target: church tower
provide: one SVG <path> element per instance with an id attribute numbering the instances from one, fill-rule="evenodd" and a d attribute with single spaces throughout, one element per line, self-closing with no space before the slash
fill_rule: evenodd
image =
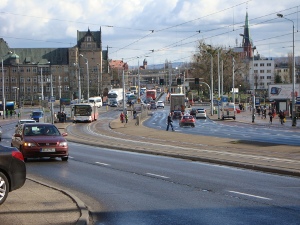
<path id="1" fill-rule="evenodd" d="M 246 12 L 246 15 L 244 29 L 243 40 L 243 44 L 242 44 L 244 51 L 246 59 L 247 58 L 252 58 L 253 56 L 253 52 L 252 50 L 253 44 L 252 40 L 250 36 L 249 24 L 248 17 L 248 12 Z"/>

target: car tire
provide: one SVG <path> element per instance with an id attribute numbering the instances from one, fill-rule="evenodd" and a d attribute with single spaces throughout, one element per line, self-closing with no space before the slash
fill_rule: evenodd
<path id="1" fill-rule="evenodd" d="M 9 183 L 7 178 L 1 171 L 0 174 L 0 191 L 1 189 L 0 194 L 1 192 L 0 199 L 0 205 L 4 203 L 8 195 L 9 191 Z"/>
<path id="2" fill-rule="evenodd" d="M 68 161 L 68 156 L 64 157 L 61 157 L 62 161 Z"/>

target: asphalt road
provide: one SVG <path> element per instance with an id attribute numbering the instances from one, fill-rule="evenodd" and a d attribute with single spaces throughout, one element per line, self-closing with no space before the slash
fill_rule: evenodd
<path id="1" fill-rule="evenodd" d="M 32 177 L 36 177 L 59 186 L 74 193 L 88 206 L 95 224 L 108 225 L 131 224 L 215 224 L 297 224 L 300 220 L 300 179 L 296 178 L 280 176 L 222 166 L 193 162 L 185 160 L 106 149 L 79 144 L 70 143 L 70 159 L 68 163 L 63 163 L 59 160 L 32 160 L 27 163 L 28 174 Z"/>
<path id="2" fill-rule="evenodd" d="M 276 127 L 276 129 L 271 129 L 268 127 L 256 126 L 252 126 L 248 124 L 238 123 L 231 123 L 227 121 L 220 121 L 216 122 L 209 119 L 197 119 L 195 128 L 187 127 L 179 127 L 178 123 L 180 120 L 174 120 L 173 124 L 177 133 L 178 132 L 188 134 L 210 136 L 224 138 L 232 138 L 241 140 L 262 142 L 266 142 L 276 144 L 300 146 L 299 136 L 300 134 L 300 129 L 294 130 L 296 129 L 291 130 L 286 127 Z M 169 106 L 167 106 L 163 109 L 160 109 L 153 111 L 153 115 L 149 119 L 142 124 L 148 127 L 160 130 L 166 130 L 166 124 L 167 118 L 169 111 Z"/>

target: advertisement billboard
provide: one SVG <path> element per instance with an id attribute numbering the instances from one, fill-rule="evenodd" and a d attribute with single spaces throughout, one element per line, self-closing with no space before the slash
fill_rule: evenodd
<path id="1" fill-rule="evenodd" d="M 292 100 L 293 90 L 293 85 L 291 84 L 272 84 L 274 85 L 269 85 L 269 100 L 276 100 L 283 99 L 281 100 L 288 99 Z M 295 84 L 295 99 L 298 95 L 299 96 L 300 89 L 300 85 L 299 84 Z"/>

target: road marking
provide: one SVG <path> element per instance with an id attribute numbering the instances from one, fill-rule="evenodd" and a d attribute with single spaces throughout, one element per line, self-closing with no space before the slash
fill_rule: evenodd
<path id="1" fill-rule="evenodd" d="M 258 199 L 272 200 L 272 199 L 260 196 L 254 195 L 249 194 L 240 192 L 232 191 L 228 191 L 231 193 L 233 193 L 247 196 L 251 197 L 260 198 Z"/>
<path id="2" fill-rule="evenodd" d="M 98 162 L 94 162 L 97 164 L 98 164 L 106 166 L 111 166 L 109 164 Z"/>
<path id="3" fill-rule="evenodd" d="M 157 177 L 169 179 L 169 177 L 164 176 L 151 173 L 145 173 L 148 175 Z"/>
<path id="4" fill-rule="evenodd" d="M 74 157 L 69 156 L 69 158 L 73 159 Z"/>

